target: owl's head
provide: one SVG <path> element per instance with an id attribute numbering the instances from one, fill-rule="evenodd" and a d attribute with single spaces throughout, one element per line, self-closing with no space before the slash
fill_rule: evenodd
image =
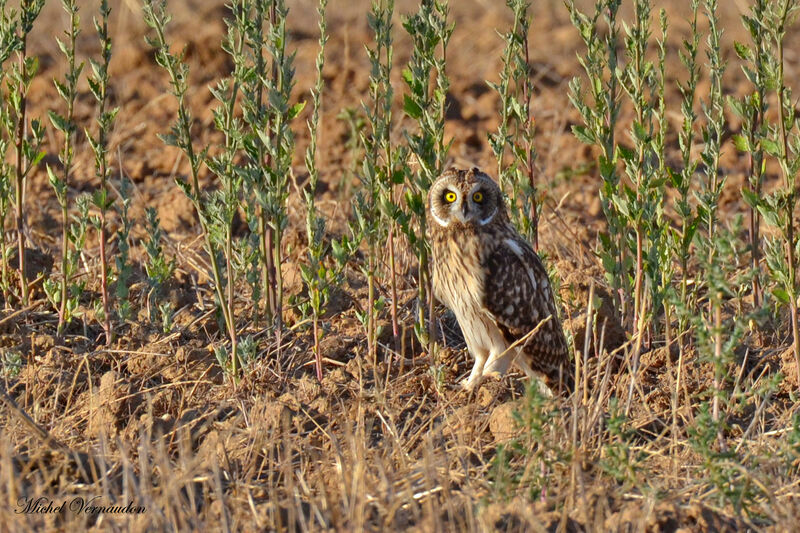
<path id="1" fill-rule="evenodd" d="M 460 225 L 480 227 L 507 218 L 500 188 L 490 177 L 477 168 L 466 170 L 450 168 L 441 175 L 432 185 L 428 193 L 428 212 L 433 224 L 443 228 Z"/>

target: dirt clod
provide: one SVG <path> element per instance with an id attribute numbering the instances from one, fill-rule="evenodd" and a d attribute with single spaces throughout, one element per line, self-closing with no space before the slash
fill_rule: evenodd
<path id="1" fill-rule="evenodd" d="M 132 388 L 129 382 L 114 371 L 107 371 L 101 378 L 99 384 L 89 395 L 89 414 L 87 432 L 90 436 L 98 437 L 101 433 L 105 433 L 107 437 L 113 438 L 118 430 L 122 412 L 126 409 Z"/>

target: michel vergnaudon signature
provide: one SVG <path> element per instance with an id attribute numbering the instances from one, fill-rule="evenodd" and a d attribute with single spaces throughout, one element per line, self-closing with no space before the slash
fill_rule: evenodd
<path id="1" fill-rule="evenodd" d="M 18 500 L 15 514 L 49 514 L 67 512 L 78 514 L 140 514 L 146 512 L 145 507 L 136 505 L 131 501 L 124 505 L 119 504 L 107 505 L 101 505 L 100 496 L 86 498 L 78 496 L 70 499 L 57 500 L 42 496 L 40 497 L 23 497 Z"/>

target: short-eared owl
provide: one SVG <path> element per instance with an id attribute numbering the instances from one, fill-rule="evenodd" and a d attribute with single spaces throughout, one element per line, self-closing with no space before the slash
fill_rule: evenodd
<path id="1" fill-rule="evenodd" d="M 428 195 L 429 236 L 432 244 L 433 286 L 435 296 L 455 313 L 470 352 L 476 361 L 470 375 L 463 385 L 470 390 L 479 384 L 483 375 L 504 375 L 513 361 L 530 376 L 543 376 L 550 389 L 558 389 L 559 381 L 571 389 L 572 371 L 565 338 L 560 324 L 547 274 L 537 254 L 515 229 L 509 219 L 500 189 L 492 179 L 478 169 L 462 170 L 451 168 L 442 174 L 431 186 Z M 529 335 L 546 317 L 551 317 L 535 334 Z M 509 347 L 527 335 L 514 349 Z"/>

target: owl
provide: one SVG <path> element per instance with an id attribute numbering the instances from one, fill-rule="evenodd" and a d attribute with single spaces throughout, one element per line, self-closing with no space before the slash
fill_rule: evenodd
<path id="1" fill-rule="evenodd" d="M 465 170 L 450 168 L 432 184 L 427 196 L 428 236 L 432 249 L 432 275 L 434 296 L 454 312 L 461 328 L 469 351 L 475 360 L 471 373 L 462 385 L 472 391 L 485 375 L 504 375 L 513 361 L 529 376 L 543 377 L 550 390 L 572 390 L 573 369 L 547 274 L 539 258 L 530 245 L 511 224 L 500 188 L 490 177 L 476 168 Z M 549 318 L 535 333 L 530 334 L 540 323 Z"/>

